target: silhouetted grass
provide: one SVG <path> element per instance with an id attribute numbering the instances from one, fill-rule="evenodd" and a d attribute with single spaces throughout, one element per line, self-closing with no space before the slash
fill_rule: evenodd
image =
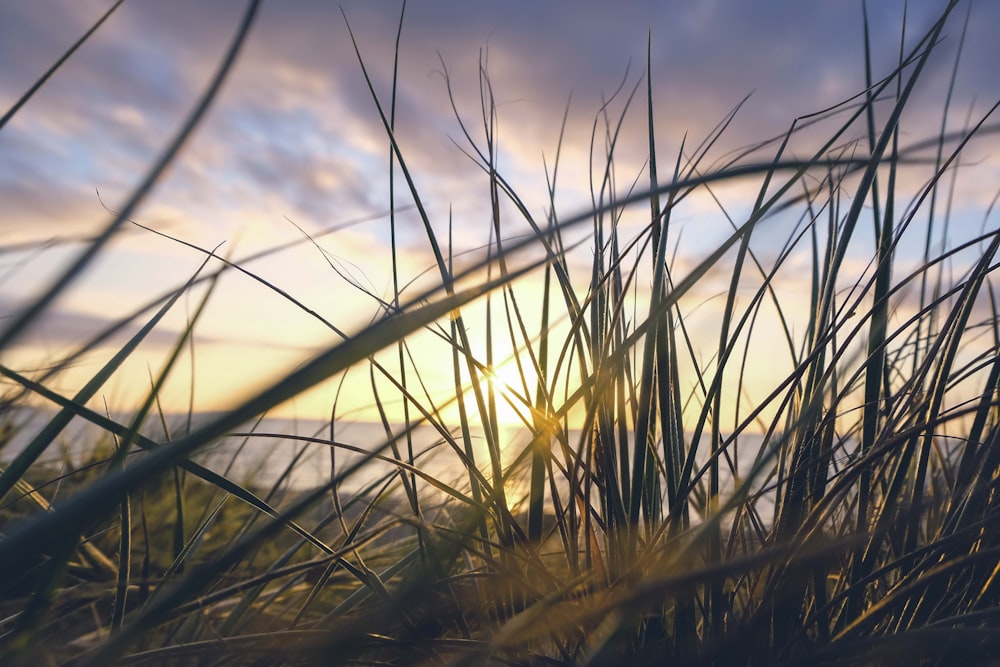
<path id="1" fill-rule="evenodd" d="M 391 212 L 412 203 L 433 254 L 436 285 L 416 295 L 399 270 L 395 212 L 390 214 L 393 291 L 370 326 L 350 335 L 249 270 L 253 258 L 229 261 L 180 240 L 205 258 L 199 273 L 117 326 L 146 323 L 75 396 L 60 395 L 52 381 L 82 353 L 114 333 L 106 332 L 42 374 L 0 366 L 10 388 L 3 411 L 44 400 L 59 410 L 1 470 L 0 651 L 14 663 L 145 664 L 958 664 L 988 663 L 999 648 L 997 607 L 1000 338 L 994 279 L 1000 235 L 984 208 L 979 232 L 941 234 L 949 187 L 968 170 L 959 159 L 971 141 L 997 133 L 988 113 L 961 131 L 917 136 L 901 127 L 914 90 L 946 29 L 963 35 L 951 1 L 931 30 L 883 76 L 866 37 L 867 88 L 849 101 L 793 122 L 787 133 L 718 159 L 712 155 L 739 106 L 695 148 L 659 156 L 653 98 L 657 72 L 616 92 L 594 118 L 590 210 L 564 218 L 556 205 L 559 156 L 547 167 L 549 211 L 539 219 L 498 169 L 498 124 L 488 68 L 481 67 L 482 113 L 475 128 L 456 109 L 469 159 L 482 172 L 488 251 L 459 270 L 445 221 L 431 220 L 396 134 L 396 73 L 388 102 L 378 97 L 358 42 L 358 60 L 388 140 Z M 159 416 L 158 392 L 185 347 L 218 276 L 235 268 L 319 319 L 342 339 L 241 404 L 173 437 L 151 438 L 146 425 Z M 237 430 L 247 439 L 273 436 L 249 427 L 270 409 L 352 368 L 367 371 L 386 439 L 357 446 L 340 438 L 335 404 L 328 434 L 286 436 L 289 442 L 328 449 L 332 472 L 326 485 L 291 494 L 294 460 L 268 489 L 231 479 L 190 458 Z M 86 407 L 179 299 L 207 280 L 209 287 L 148 394 L 122 422 Z M 198 123 L 245 41 L 256 7 L 252 3 L 214 83 L 132 198 L 53 286 L 0 333 L 0 350 L 30 327 L 124 223 Z M 729 236 L 694 264 L 679 259 L 680 217 L 693 197 L 708 197 L 732 226 Z M 61 471 L 42 459 L 72 420 L 87 420 L 107 433 L 87 466 Z M 426 329 L 443 341 L 454 385 L 445 401 L 426 388 L 412 337 Z M 643 172 L 619 175 L 615 150 L 629 114 L 645 117 L 649 151 Z M 738 216 L 722 207 L 714 188 L 736 183 L 757 189 L 752 206 Z M 503 400 L 521 416 L 520 437 L 505 443 Z M 434 455 L 451 456 L 461 473 L 447 480 L 426 463 Z M 468 311 L 483 303 L 482 340 L 469 339 Z M 819 128 L 826 138 L 802 157 L 797 138 Z M 915 237 L 926 251 L 915 263 L 899 251 Z M 702 308 L 713 308 L 712 337 L 697 321 Z M 394 349 L 394 367 L 374 354 Z M 503 233 L 513 223 L 528 231 L 515 237 Z M 415 436 L 431 431 L 433 452 Z M 497 369 L 517 368 L 513 384 Z"/>

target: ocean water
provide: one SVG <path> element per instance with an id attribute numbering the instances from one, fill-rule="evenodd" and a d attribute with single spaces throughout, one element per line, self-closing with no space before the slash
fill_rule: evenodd
<path id="1" fill-rule="evenodd" d="M 362 422 L 336 422 L 331 433 L 330 423 L 319 420 L 264 418 L 214 442 L 191 458 L 204 466 L 239 483 L 266 491 L 278 483 L 292 489 L 312 488 L 329 483 L 334 475 L 339 476 L 338 487 L 345 495 L 379 487 L 385 479 L 398 484 L 396 456 L 405 463 L 412 460 L 419 473 L 414 475 L 422 494 L 446 496 L 436 485 L 442 484 L 467 494 L 470 474 L 463 459 L 464 443 L 458 430 L 448 438 L 430 425 L 417 426 L 407 435 L 398 432 L 394 450 L 381 424 Z M 97 427 L 81 419 L 73 419 L 38 460 L 58 464 L 70 460 L 77 465 L 93 458 L 93 449 L 98 442 L 109 448 L 113 441 Z M 52 413 L 23 409 L 0 416 L 0 423 L 15 424 L 17 428 L 0 451 L 0 461 L 9 461 L 40 432 L 52 417 Z M 527 429 L 507 426 L 499 432 L 504 467 L 509 466 L 530 447 L 532 435 Z M 737 465 L 741 475 L 747 474 L 760 450 L 760 436 L 742 435 L 739 441 Z M 481 429 L 471 430 L 472 453 L 485 479 L 492 480 L 486 441 Z M 168 431 L 176 438 L 212 417 L 206 414 L 192 417 L 172 416 L 167 418 Z M 511 505 L 515 505 L 527 494 L 526 474 L 513 474 L 504 487 Z M 167 441 L 163 427 L 153 420 L 142 433 L 157 442 Z M 721 481 L 723 501 L 731 492 L 735 483 L 732 474 L 724 474 Z M 774 503 L 765 496 L 757 507 L 763 516 L 770 515 Z M 570 448 L 580 448 L 581 431 L 567 433 Z M 700 466 L 707 459 L 705 439 L 696 460 Z M 557 485 L 565 490 L 566 483 Z"/>
<path id="2" fill-rule="evenodd" d="M 400 485 L 398 470 L 406 468 L 395 461 L 411 462 L 419 472 L 412 473 L 422 498 L 446 500 L 441 484 L 468 495 L 470 486 L 463 441 L 457 430 L 447 438 L 428 424 L 414 427 L 407 436 L 398 432 L 394 449 L 389 443 L 390 439 L 382 425 L 365 422 L 336 422 L 331 433 L 330 423 L 319 420 L 266 418 L 217 440 L 192 457 L 196 462 L 236 482 L 265 493 L 277 485 L 296 491 L 329 484 L 336 475 L 338 488 L 343 495 L 381 490 L 385 483 Z M 114 444 L 110 437 L 93 424 L 77 418 L 70 422 L 38 460 L 61 466 L 68 460 L 77 465 L 93 459 L 94 445 L 102 444 L 106 454 Z M 10 461 L 45 427 L 54 413 L 20 409 L 0 416 L 0 422 L 18 427 L 0 451 L 0 462 Z M 525 454 L 533 436 L 527 429 L 508 426 L 499 431 L 504 468 Z M 752 435 L 741 435 L 736 452 L 739 475 L 747 475 L 761 447 L 761 438 Z M 484 479 L 492 481 L 488 450 L 482 429 L 471 430 L 472 454 Z M 504 489 L 509 503 L 515 510 L 527 495 L 527 468 L 507 478 Z M 166 418 L 170 434 L 176 438 L 212 417 L 198 414 L 190 420 L 180 415 Z M 763 521 L 769 522 L 773 513 L 774 499 L 765 489 L 756 505 Z M 143 433 L 158 443 L 168 440 L 157 419 Z M 720 481 L 722 501 L 732 494 L 735 477 L 724 471 Z M 704 484 L 694 492 L 696 512 L 703 507 L 707 490 Z M 568 432 L 568 445 L 575 450 L 581 448 L 581 431 Z M 699 467 L 707 460 L 707 443 L 703 442 L 696 460 Z M 564 495 L 569 485 L 564 478 L 556 485 Z M 766 479 L 754 485 L 759 493 Z M 549 445 L 559 450 L 563 446 L 552 441 Z M 566 460 L 557 452 L 556 460 Z"/>
<path id="3" fill-rule="evenodd" d="M 265 488 L 280 482 L 298 490 L 329 483 L 333 473 L 343 476 L 354 466 L 363 463 L 358 470 L 343 477 L 344 489 L 360 489 L 400 469 L 392 461 L 397 453 L 402 461 L 411 461 L 426 474 L 447 482 L 466 477 L 464 464 L 452 444 L 435 428 L 425 425 L 415 427 L 408 434 L 397 426 L 395 452 L 390 442 L 391 438 L 381 424 L 366 422 L 337 422 L 332 431 L 328 421 L 304 419 L 267 418 L 255 423 L 249 423 L 207 446 L 191 459 L 237 482 L 251 484 L 256 488 Z M 38 462 L 56 465 L 68 461 L 76 465 L 92 459 L 96 448 L 106 453 L 114 446 L 113 438 L 96 425 L 75 417 L 59 434 L 39 458 Z M 29 444 L 51 420 L 55 413 L 18 407 L 0 415 L 0 423 L 11 425 L 10 432 L 0 439 L 0 462 L 9 462 Z M 166 429 L 155 419 L 150 419 L 142 434 L 160 444 L 178 438 L 211 419 L 212 414 L 198 414 L 189 419 L 181 415 L 168 416 Z M 486 441 L 481 429 L 474 429 L 471 435 L 474 457 L 484 463 L 488 462 Z M 517 429 L 503 428 L 500 435 L 503 440 L 517 435 Z M 524 431 L 517 438 L 525 443 L 531 437 Z M 451 440 L 462 440 L 457 430 Z M 133 446 L 134 455 L 141 455 L 137 446 Z M 123 416 L 118 423 L 128 423 Z"/>

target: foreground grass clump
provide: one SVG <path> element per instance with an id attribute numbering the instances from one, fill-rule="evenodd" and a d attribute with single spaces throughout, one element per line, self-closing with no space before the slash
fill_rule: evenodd
<path id="1" fill-rule="evenodd" d="M 146 399 L 121 422 L 86 406 L 182 294 L 246 263 L 221 261 L 208 251 L 202 273 L 144 310 L 145 326 L 73 397 L 49 388 L 74 356 L 37 375 L 0 365 L 10 389 L 3 410 L 44 401 L 60 410 L 2 467 L 0 556 L 0 652 L 13 660 L 109 664 L 617 664 L 977 664 L 1000 651 L 998 605 L 1000 430 L 1000 322 L 993 282 L 1000 239 L 990 206 L 978 212 L 981 230 L 944 244 L 939 237 L 942 193 L 971 169 L 958 158 L 981 137 L 997 132 L 988 113 L 964 129 L 903 145 L 905 110 L 945 31 L 955 29 L 951 2 L 931 31 L 882 76 L 868 58 L 870 87 L 848 102 L 792 124 L 787 134 L 710 165 L 708 156 L 731 116 L 697 148 L 664 161 L 655 151 L 655 110 L 634 100 L 653 98 L 653 73 L 622 102 L 619 119 L 604 110 L 593 128 L 607 149 L 594 173 L 594 209 L 569 218 L 556 212 L 555 171 L 548 187 L 552 208 L 539 220 L 497 170 L 495 107 L 484 68 L 482 130 L 465 132 L 493 214 L 488 257 L 462 270 L 426 213 L 394 131 L 394 102 L 371 96 L 389 138 L 392 173 L 401 172 L 435 255 L 438 286 L 416 296 L 397 286 L 383 317 L 227 412 L 173 436 L 150 437 L 159 386 L 187 345 L 188 330 Z M 386 438 L 380 444 L 339 438 L 335 405 L 328 434 L 285 438 L 330 453 L 329 482 L 294 494 L 286 487 L 294 462 L 276 484 L 260 489 L 219 472 L 197 457 L 225 436 L 263 437 L 251 424 L 268 410 L 350 369 L 361 369 L 379 387 Z M 733 224 L 728 238 L 691 267 L 676 260 L 677 218 L 688 201 L 729 183 L 755 184 L 757 199 Z M 231 67 L 257 7 L 253 4 L 213 84 L 135 195 L 51 291 L 6 325 L 0 351 L 31 325 L 119 228 L 184 143 Z M 103 428 L 113 447 L 57 484 L 40 457 L 74 418 Z M 618 132 L 630 113 L 644 119 L 650 147 L 643 186 L 619 196 L 614 158 Z M 423 329 L 437 333 L 456 378 L 449 399 L 431 398 L 409 345 Z M 721 283 L 710 342 L 694 332 L 699 304 Z M 463 313 L 484 308 L 485 341 L 470 340 Z M 504 443 L 502 401 L 523 419 L 517 439 Z M 802 130 L 829 132 L 807 155 L 791 155 Z M 530 233 L 511 240 L 501 233 L 513 214 Z M 447 479 L 427 462 L 443 458 L 461 473 Z M 914 262 L 899 253 L 914 242 L 927 251 Z M 382 408 L 397 400 L 405 407 L 401 424 Z M 537 297 L 538 313 L 525 311 L 527 284 Z M 513 383 L 497 372 L 502 365 L 519 369 Z M 578 246 L 590 264 L 581 281 Z M 516 352 L 501 360 L 501 338 Z M 775 244 L 774 226 L 789 234 Z"/>

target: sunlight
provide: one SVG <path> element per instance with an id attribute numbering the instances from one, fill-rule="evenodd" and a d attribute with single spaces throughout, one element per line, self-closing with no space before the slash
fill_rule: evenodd
<path id="1" fill-rule="evenodd" d="M 527 360 L 522 359 L 521 369 L 511 357 L 505 362 L 480 375 L 480 385 L 485 399 L 488 390 L 491 386 L 495 392 L 497 419 L 499 424 L 507 426 L 524 426 L 526 419 L 530 424 L 531 418 L 530 402 L 533 402 L 533 396 L 537 382 L 537 373 L 527 365 Z M 529 394 L 525 396 L 525 386 L 527 386 Z M 475 401 L 474 397 L 470 395 L 468 400 Z"/>

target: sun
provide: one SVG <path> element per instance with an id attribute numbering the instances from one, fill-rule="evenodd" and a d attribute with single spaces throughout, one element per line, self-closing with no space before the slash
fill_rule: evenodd
<path id="1" fill-rule="evenodd" d="M 484 397 L 491 386 L 496 396 L 497 420 L 500 424 L 510 426 L 519 426 L 531 423 L 531 404 L 537 384 L 537 375 L 529 364 L 522 363 L 520 369 L 514 359 L 481 373 L 479 381 Z"/>

